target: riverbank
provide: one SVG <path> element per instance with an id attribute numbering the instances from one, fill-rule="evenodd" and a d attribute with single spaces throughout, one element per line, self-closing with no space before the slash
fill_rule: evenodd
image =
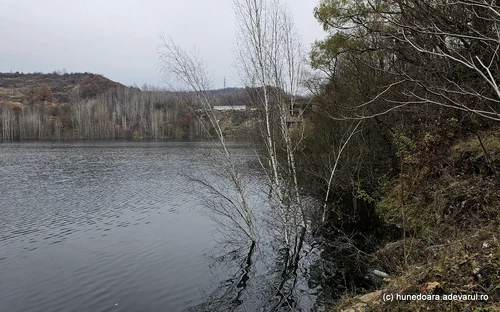
<path id="1" fill-rule="evenodd" d="M 384 245 L 368 256 L 377 260 L 371 265 L 391 275 L 381 281 L 379 289 L 347 294 L 330 310 L 333 311 L 500 311 L 500 223 L 498 219 L 500 208 L 500 143 L 498 130 L 489 130 L 485 133 L 467 136 L 455 141 L 429 159 L 425 159 L 424 154 L 404 156 L 400 175 L 383 187 L 383 199 L 376 202 L 376 213 L 385 224 L 398 227 L 404 233 L 402 238 Z M 416 295 L 425 295 L 426 300 Z"/>

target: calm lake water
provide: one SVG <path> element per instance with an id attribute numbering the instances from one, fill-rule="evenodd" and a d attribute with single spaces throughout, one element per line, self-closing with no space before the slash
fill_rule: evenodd
<path id="1" fill-rule="evenodd" d="M 210 143 L 176 142 L 62 142 L 58 143 L 21 143 L 0 145 L 0 311 L 278 311 L 310 311 L 313 307 L 318 290 L 307 274 L 306 262 L 298 265 L 289 275 L 283 273 L 279 265 L 279 245 L 274 245 L 271 238 L 263 246 L 253 249 L 246 245 L 223 244 L 214 222 L 204 211 L 204 189 L 190 179 L 202 172 L 209 178 L 214 169 Z M 254 187 L 252 204 L 258 208 L 261 197 L 259 186 L 266 185 L 255 164 L 254 151 L 241 144 L 235 144 L 231 147 L 240 160 L 240 166 L 248 177 L 248 183 Z"/>

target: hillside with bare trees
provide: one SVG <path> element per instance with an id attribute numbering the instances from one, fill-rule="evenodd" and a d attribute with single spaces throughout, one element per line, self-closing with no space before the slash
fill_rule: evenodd
<path id="1" fill-rule="evenodd" d="M 193 100 L 196 95 L 189 92 L 171 92 L 152 87 L 146 87 L 142 90 L 136 87 L 128 87 L 99 75 L 86 73 L 60 74 L 62 73 L 40 74 L 0 73 L 0 137 L 1 141 L 69 139 L 130 139 L 203 138 L 210 129 L 204 125 L 204 116 L 197 113 L 197 102 Z M 226 107 L 245 104 L 250 93 L 243 89 L 233 89 L 210 90 L 209 95 L 214 98 L 215 105 Z M 243 112 L 220 113 L 222 119 L 227 121 L 228 128 L 236 128 L 252 116 Z"/>

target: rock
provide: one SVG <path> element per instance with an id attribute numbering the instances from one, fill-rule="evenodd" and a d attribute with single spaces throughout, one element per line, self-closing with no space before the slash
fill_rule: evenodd
<path id="1" fill-rule="evenodd" d="M 390 276 L 386 273 L 378 270 L 373 270 L 372 272 L 373 274 L 382 278 L 386 278 Z"/>
<path id="2" fill-rule="evenodd" d="M 366 294 L 360 297 L 357 297 L 361 302 L 356 303 L 345 309 L 342 309 L 341 312 L 367 312 L 369 309 L 369 305 L 374 304 L 375 304 L 380 297 L 381 297 L 384 290 L 379 290 L 374 292 Z"/>
<path id="3" fill-rule="evenodd" d="M 426 283 L 424 290 L 425 291 L 431 292 L 434 291 L 435 288 L 440 287 L 440 283 L 438 282 L 430 282 Z"/>
<path id="4" fill-rule="evenodd" d="M 349 308 L 341 310 L 341 312 L 365 312 L 369 309 L 368 308 L 367 304 L 363 303 L 358 303 Z"/>
<path id="5" fill-rule="evenodd" d="M 364 303 L 372 303 L 381 297 L 382 293 L 382 290 L 379 290 L 377 291 L 363 295 L 364 296 L 359 297 L 359 300 L 363 302 Z"/>
<path id="6" fill-rule="evenodd" d="M 483 248 L 489 248 L 489 246 L 490 246 L 488 242 L 484 242 L 482 245 Z"/>

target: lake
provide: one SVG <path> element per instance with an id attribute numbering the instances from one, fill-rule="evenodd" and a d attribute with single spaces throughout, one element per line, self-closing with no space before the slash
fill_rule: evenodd
<path id="1" fill-rule="evenodd" d="M 291 311 L 308 311 L 319 308 L 314 303 L 320 287 L 312 282 L 307 268 L 311 260 L 298 261 L 297 266 L 285 274 L 280 266 L 280 243 L 266 237 L 258 248 L 252 248 L 234 237 L 234 244 L 224 236 L 204 207 L 206 197 L 210 196 L 193 178 L 202 174 L 209 179 L 214 174 L 212 144 L 205 142 L 38 142 L 0 144 L 0 311 Z M 237 156 L 239 165 L 251 190 L 250 194 L 255 209 L 265 214 L 265 177 L 260 173 L 254 151 L 241 143 L 233 143 L 230 148 Z M 318 255 L 313 249 L 305 247 L 298 254 Z"/>

